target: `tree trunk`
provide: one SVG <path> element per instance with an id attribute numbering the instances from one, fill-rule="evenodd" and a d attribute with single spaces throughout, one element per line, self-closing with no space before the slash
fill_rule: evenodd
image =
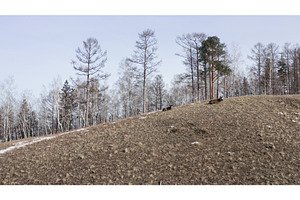
<path id="1" fill-rule="evenodd" d="M 54 134 L 54 103 L 52 103 L 52 113 L 51 111 L 52 117 L 52 125 L 51 123 L 52 128 L 51 133 Z M 54 101 L 54 97 L 52 97 L 52 101 Z"/>
<path id="2" fill-rule="evenodd" d="M 211 99 L 214 99 L 214 58 L 212 55 L 212 66 L 211 75 L 212 73 L 211 78 Z"/>
<path id="3" fill-rule="evenodd" d="M 196 58 L 196 62 L 197 70 L 196 68 L 197 72 L 197 102 L 200 102 L 200 77 L 199 62 L 199 51 L 197 47 Z"/>
<path id="4" fill-rule="evenodd" d="M 205 100 L 209 99 L 208 98 L 208 94 L 207 81 L 207 65 L 205 62 L 204 67 L 204 77 L 205 91 Z"/>
<path id="5" fill-rule="evenodd" d="M 258 90 L 259 95 L 261 95 L 261 60 L 260 62 L 261 59 L 259 55 L 258 66 L 258 88 L 259 92 Z"/>
<path id="6" fill-rule="evenodd" d="M 226 76 L 224 76 L 224 98 L 227 98 L 226 91 L 227 90 L 226 85 Z"/>
<path id="7" fill-rule="evenodd" d="M 159 97 L 160 101 L 160 106 L 159 108 L 161 111 L 162 107 L 162 90 L 161 92 L 162 89 L 160 87 Z"/>
<path id="8" fill-rule="evenodd" d="M 147 112 L 146 111 L 146 67 L 144 64 L 144 73 L 143 88 L 143 113 Z"/>
<path id="9" fill-rule="evenodd" d="M 210 62 L 209 67 L 209 83 L 210 95 L 209 99 L 210 98 L 211 101 L 212 97 L 212 65 Z"/>
<path id="10" fill-rule="evenodd" d="M 190 62 L 191 72 L 192 86 L 192 103 L 195 103 L 195 94 L 194 79 L 194 75 L 193 64 L 192 49 L 191 47 L 190 49 Z"/>
<path id="11" fill-rule="evenodd" d="M 288 61 L 287 62 L 287 94 L 290 94 L 290 84 L 291 86 L 290 81 L 290 71 Z"/>
<path id="12" fill-rule="evenodd" d="M 90 69 L 90 63 L 88 63 L 88 67 L 87 80 L 87 90 L 86 95 L 87 95 L 86 99 L 87 97 L 86 104 L 86 108 L 85 123 L 85 127 L 88 127 L 89 125 L 88 115 L 89 113 L 89 78 L 90 72 L 89 67 Z"/>
<path id="13" fill-rule="evenodd" d="M 217 81 L 217 98 L 219 98 L 219 76 L 218 74 Z"/>

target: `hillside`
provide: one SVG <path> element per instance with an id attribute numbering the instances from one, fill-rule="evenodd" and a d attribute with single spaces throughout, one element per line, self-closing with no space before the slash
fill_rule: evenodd
<path id="1" fill-rule="evenodd" d="M 291 96 L 251 96 L 226 99 L 218 104 L 211 105 L 206 102 L 174 108 L 170 111 L 162 112 L 158 111 L 147 115 L 142 115 L 111 123 L 101 124 L 97 126 L 55 136 L 51 138 L 41 139 L 19 148 L 14 149 L 10 146 L 23 144 L 29 140 L 17 141 L 0 144 L 0 184 L 95 184 L 99 185 L 108 184 L 116 185 L 127 184 L 143 185 L 154 184 L 170 185 L 219 184 L 300 184 L 300 95 Z M 30 138 L 31 142 L 37 138 Z"/>

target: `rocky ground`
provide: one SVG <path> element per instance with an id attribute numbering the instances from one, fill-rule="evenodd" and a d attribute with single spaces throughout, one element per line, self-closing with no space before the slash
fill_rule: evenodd
<path id="1" fill-rule="evenodd" d="M 34 185 L 53 184 L 84 185 L 88 184 L 105 185 L 126 185 L 130 184 L 139 185 L 192 185 L 213 184 L 224 185 L 228 184 L 241 185 L 279 184 L 283 185 L 300 184 L 300 95 L 292 96 L 253 96 L 225 99 L 220 103 L 211 105 L 206 102 L 180 107 L 176 107 L 170 111 L 150 113 L 111 123 L 102 124 L 88 129 L 60 135 L 5 152 L 0 154 L 0 184 L 17 184 Z M 0 152 L 9 147 L 28 140 L 23 140 L 0 144 Z"/>

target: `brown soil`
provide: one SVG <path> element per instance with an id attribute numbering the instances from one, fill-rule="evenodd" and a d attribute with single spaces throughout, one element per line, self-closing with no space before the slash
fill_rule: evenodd
<path id="1" fill-rule="evenodd" d="M 113 185 L 130 184 L 140 185 L 159 184 L 167 185 L 234 184 L 300 184 L 300 113 L 300 95 L 291 96 L 253 96 L 225 99 L 220 103 L 211 105 L 205 102 L 187 106 L 178 107 L 166 112 L 157 112 L 147 115 L 134 117 L 114 123 L 102 124 L 85 130 L 62 135 L 50 140 L 46 140 L 4 153 L 0 155 L 0 184 L 59 184 L 78 185 L 93 184 L 100 185 L 109 184 Z M 0 150 L 11 146 L 19 141 L 0 144 Z"/>

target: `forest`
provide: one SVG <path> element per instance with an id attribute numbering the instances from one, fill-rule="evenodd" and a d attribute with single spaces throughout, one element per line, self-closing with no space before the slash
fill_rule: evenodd
<path id="1" fill-rule="evenodd" d="M 177 106 L 200 102 L 221 97 L 226 98 L 249 95 L 278 95 L 299 94 L 300 49 L 298 44 L 285 43 L 283 47 L 274 43 L 264 44 L 260 43 L 254 44 L 248 57 L 252 64 L 250 69 L 246 72 L 241 72 L 239 62 L 240 56 L 238 51 L 229 51 L 226 44 L 221 42 L 222 38 L 201 33 L 184 34 L 177 37 L 174 42 L 179 45 L 182 51 L 175 54 L 181 58 L 185 68 L 174 77 L 168 89 L 163 79 L 163 74 L 159 74 L 158 70 L 162 60 L 158 59 L 157 50 L 159 46 L 154 30 L 148 29 L 140 33 L 130 56 L 123 60 L 119 68 L 119 78 L 110 89 L 105 82 L 111 75 L 105 72 L 108 51 L 102 50 L 97 38 L 88 38 L 74 53 L 75 59 L 71 61 L 72 65 L 78 76 L 62 82 L 58 79 L 54 79 L 49 88 L 44 90 L 38 99 L 31 99 L 25 93 L 21 99 L 17 99 L 14 94 L 14 79 L 10 78 L 0 81 L 0 142 L 5 142 L 32 137 L 58 133 L 111 121 L 161 109 L 170 105 Z"/>

